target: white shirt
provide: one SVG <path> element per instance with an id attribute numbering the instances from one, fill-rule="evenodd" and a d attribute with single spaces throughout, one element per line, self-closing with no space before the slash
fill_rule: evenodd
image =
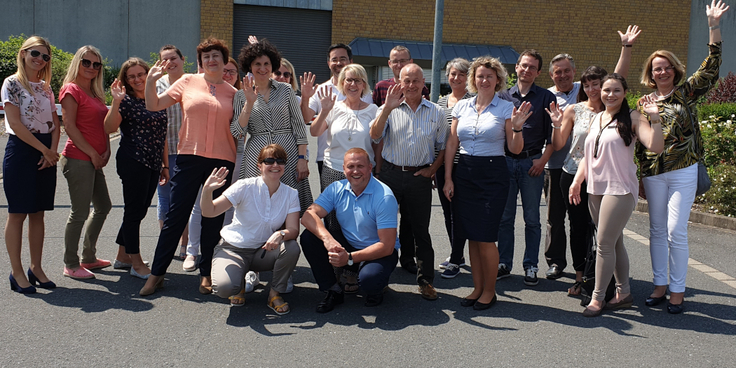
<path id="1" fill-rule="evenodd" d="M 235 210 L 232 222 L 221 230 L 220 234 L 226 242 L 236 247 L 253 249 L 261 247 L 273 233 L 282 228 L 288 214 L 301 211 L 298 195 L 298 191 L 282 183 L 273 195 L 269 196 L 269 190 L 262 178 L 260 176 L 236 180 L 223 194 L 232 204 Z"/>
<path id="2" fill-rule="evenodd" d="M 324 161 L 324 151 L 328 148 L 327 137 L 327 131 L 326 131 L 318 137 L 318 144 L 316 161 Z M 347 97 L 341 93 L 332 82 L 332 79 L 329 80 L 319 85 L 316 90 L 317 91 L 323 88 L 330 88 L 336 97 L 336 102 L 344 100 Z M 321 104 L 316 91 L 309 101 L 309 108 L 317 114 L 321 111 Z M 373 104 L 372 95 L 368 93 L 360 99 L 369 104 Z M 311 116 L 306 118 L 312 118 Z"/>
<path id="3" fill-rule="evenodd" d="M 370 124 L 376 116 L 377 106 L 371 103 L 366 108 L 359 110 L 352 110 L 348 106 L 341 102 L 337 102 L 326 118 L 327 128 L 327 141 L 328 147 L 325 151 L 324 156 L 324 164 L 331 169 L 338 171 L 342 171 L 345 153 L 351 148 L 357 147 L 365 149 L 368 153 L 372 165 L 375 165 L 374 154 L 372 147 L 372 141 L 370 137 Z"/>

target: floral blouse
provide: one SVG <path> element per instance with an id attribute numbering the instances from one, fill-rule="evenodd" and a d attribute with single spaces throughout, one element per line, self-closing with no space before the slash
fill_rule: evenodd
<path id="1" fill-rule="evenodd" d="M 145 100 L 126 95 L 120 104 L 119 111 L 122 117 L 122 121 L 120 125 L 121 137 L 119 150 L 149 168 L 158 172 L 162 167 L 164 147 L 168 120 L 165 110 L 155 112 L 147 110 L 145 106 Z"/>
<path id="2" fill-rule="evenodd" d="M 20 111 L 20 119 L 22 124 L 32 133 L 49 133 L 55 129 L 53 122 L 53 115 L 56 111 L 53 92 L 49 89 L 44 89 L 45 82 L 42 81 L 38 83 L 29 82 L 34 94 L 27 91 L 19 81 L 15 74 L 5 79 L 0 92 L 3 104 L 8 103 L 18 107 Z M 6 131 L 10 134 L 15 135 L 6 118 Z"/>
<path id="3" fill-rule="evenodd" d="M 584 157 L 584 150 L 585 142 L 588 132 L 591 120 L 596 114 L 587 107 L 585 101 L 571 105 L 575 112 L 574 119 L 574 124 L 572 132 L 572 139 L 569 152 L 563 164 L 562 168 L 567 174 L 575 175 L 580 162 L 581 162 Z"/>
<path id="4" fill-rule="evenodd" d="M 640 166 L 641 177 L 652 176 L 691 166 L 701 160 L 703 153 L 703 144 L 699 124 L 697 120 L 698 115 L 696 105 L 699 98 L 707 93 L 717 83 L 721 61 L 721 42 L 709 45 L 709 54 L 700 66 L 698 70 L 681 85 L 667 98 L 657 102 L 662 122 L 662 128 L 664 136 L 664 150 L 659 154 L 653 153 L 640 144 L 636 145 L 636 153 Z M 642 111 L 641 105 L 637 108 Z"/>

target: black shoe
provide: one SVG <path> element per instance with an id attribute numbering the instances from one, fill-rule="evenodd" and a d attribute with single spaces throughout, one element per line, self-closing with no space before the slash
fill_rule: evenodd
<path id="1" fill-rule="evenodd" d="M 536 267 L 531 267 L 525 270 L 525 272 L 524 283 L 529 286 L 534 286 L 538 284 L 537 269 Z"/>
<path id="2" fill-rule="evenodd" d="M 332 311 L 336 305 L 343 304 L 344 302 L 344 297 L 343 293 L 337 292 L 332 290 L 328 290 L 327 294 L 323 300 L 319 303 L 316 309 L 317 313 L 326 313 Z"/>
<path id="3" fill-rule="evenodd" d="M 684 310 L 684 301 L 680 304 L 673 304 L 668 302 L 667 307 L 667 312 L 670 314 L 679 314 L 683 312 Z"/>
<path id="4" fill-rule="evenodd" d="M 497 299 L 497 295 L 494 295 L 493 299 L 488 303 L 475 302 L 473 306 L 474 311 L 475 310 L 484 310 L 489 308 L 496 303 Z"/>
<path id="5" fill-rule="evenodd" d="M 666 295 L 667 294 L 664 294 L 660 297 L 648 297 L 645 301 L 645 305 L 648 306 L 656 306 L 663 302 L 667 300 Z"/>
<path id="6" fill-rule="evenodd" d="M 414 275 L 416 275 L 418 272 L 418 268 L 416 264 L 417 263 L 408 263 L 406 264 L 402 264 L 401 267 L 408 272 Z"/>
<path id="7" fill-rule="evenodd" d="M 366 300 L 364 304 L 367 307 L 374 307 L 380 305 L 383 301 L 383 296 L 382 292 L 377 294 L 373 294 L 367 295 Z"/>
<path id="8" fill-rule="evenodd" d="M 563 271 L 560 267 L 556 265 L 552 265 L 545 274 L 546 278 L 552 280 L 558 279 L 559 278 L 563 276 Z"/>
<path id="9" fill-rule="evenodd" d="M 477 299 L 473 299 L 463 298 L 461 301 L 460 305 L 463 307 L 473 307 L 474 305 L 477 301 Z"/>
<path id="10" fill-rule="evenodd" d="M 506 266 L 505 264 L 499 264 L 497 274 L 497 280 L 498 280 L 509 277 L 510 275 L 510 271 Z"/>

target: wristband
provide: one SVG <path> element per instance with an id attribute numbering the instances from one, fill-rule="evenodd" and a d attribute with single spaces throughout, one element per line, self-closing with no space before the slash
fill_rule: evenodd
<path id="1" fill-rule="evenodd" d="M 169 169 L 169 167 L 165 166 L 161 168 L 163 169 L 161 170 L 165 169 Z"/>
<path id="2" fill-rule="evenodd" d="M 633 45 L 631 44 L 622 44 L 622 47 L 633 47 Z"/>
<path id="3" fill-rule="evenodd" d="M 512 128 L 512 131 L 516 133 L 520 133 L 524 130 L 522 129 L 517 130 L 513 128 Z"/>
<path id="4" fill-rule="evenodd" d="M 556 126 L 553 124 L 551 124 L 553 129 L 561 129 L 561 124 L 560 126 Z"/>
<path id="5" fill-rule="evenodd" d="M 717 25 L 713 26 L 709 26 L 709 30 L 715 30 L 720 28 L 720 25 Z"/>

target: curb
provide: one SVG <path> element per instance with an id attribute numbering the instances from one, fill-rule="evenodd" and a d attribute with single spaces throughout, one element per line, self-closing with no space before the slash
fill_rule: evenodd
<path id="1" fill-rule="evenodd" d="M 702 224 L 730 230 L 736 230 L 736 218 L 734 218 L 695 211 L 691 211 L 689 219 L 690 222 Z M 636 211 L 648 214 L 648 202 L 640 198 L 636 207 Z"/>

